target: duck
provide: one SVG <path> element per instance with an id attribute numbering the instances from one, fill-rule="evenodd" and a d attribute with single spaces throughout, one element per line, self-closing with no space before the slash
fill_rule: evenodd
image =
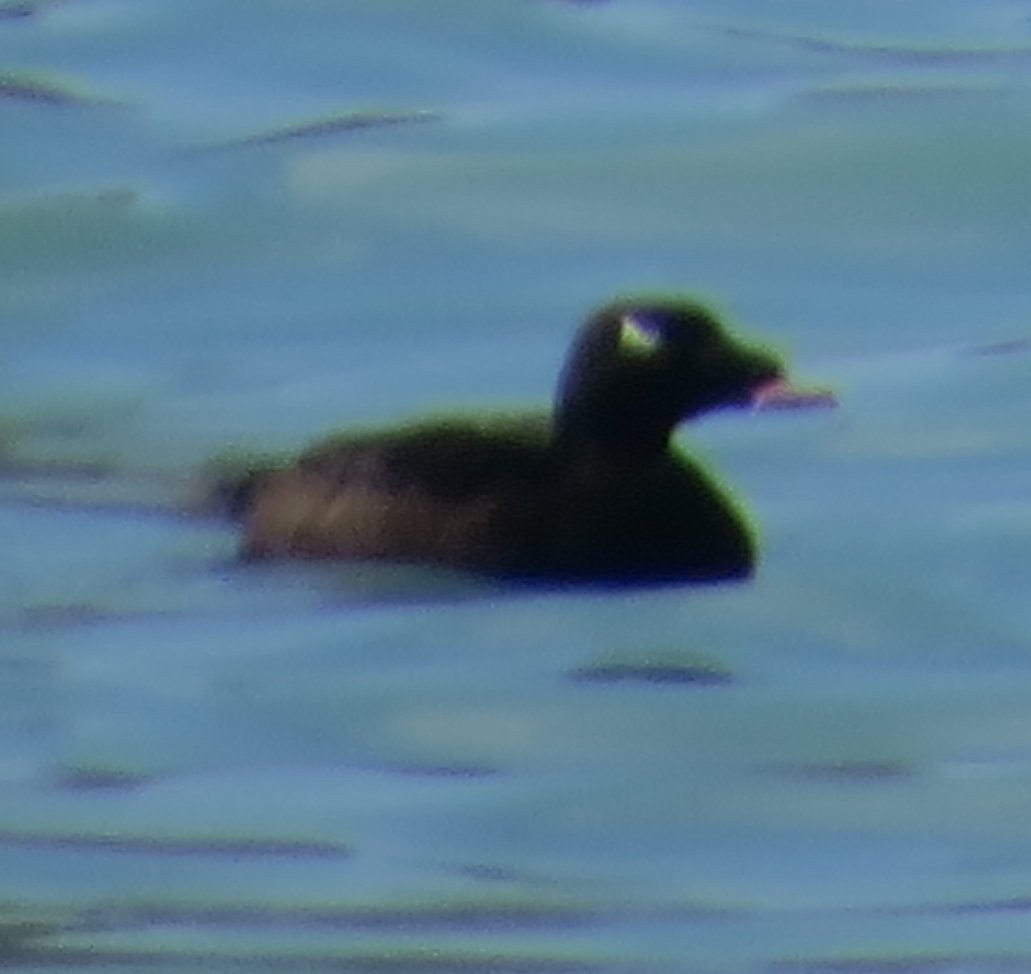
<path id="1" fill-rule="evenodd" d="M 687 295 L 616 297 L 590 313 L 574 338 L 560 373 L 551 414 L 423 419 L 387 429 L 332 434 L 288 462 L 256 467 L 220 485 L 221 496 L 242 527 L 241 557 L 250 562 L 284 558 L 382 562 L 439 567 L 505 581 L 557 585 L 640 585 L 711 583 L 749 578 L 756 569 L 758 546 L 750 519 L 727 487 L 672 441 L 677 427 L 706 413 L 727 408 L 830 404 L 832 394 L 793 387 L 779 358 L 771 349 L 734 338 L 711 307 Z"/>

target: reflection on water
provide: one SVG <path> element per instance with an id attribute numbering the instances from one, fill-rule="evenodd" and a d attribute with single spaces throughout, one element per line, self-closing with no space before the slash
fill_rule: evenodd
<path id="1" fill-rule="evenodd" d="M 1028 966 L 1029 833 L 1028 499 L 1027 88 L 1031 49 L 1027 11 L 1014 2 L 874 3 L 854 12 L 819 3 L 538 2 L 148 3 L 0 3 L 0 120 L 0 238 L 0 754 L 0 962 L 19 969 L 338 969 L 378 971 L 993 970 Z M 613 292 L 652 287 L 695 288 L 789 351 L 802 374 L 833 381 L 843 406 L 834 414 L 715 417 L 682 438 L 748 498 L 765 537 L 762 572 L 753 584 L 614 593 L 507 591 L 451 577 L 349 566 L 239 566 L 232 527 L 177 511 L 205 460 L 228 451 L 289 451 L 330 429 L 432 411 L 544 403 L 574 322 Z"/>

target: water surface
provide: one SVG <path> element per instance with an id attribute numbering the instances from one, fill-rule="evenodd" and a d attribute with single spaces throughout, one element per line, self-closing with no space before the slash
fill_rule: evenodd
<path id="1" fill-rule="evenodd" d="M 570 972 L 1018 970 L 1031 964 L 1031 739 L 1027 580 L 1031 207 L 1027 173 L 1031 7 L 1007 0 L 864 4 L 861 12 L 823 3 L 499 0 L 200 3 L 40 2 L 0 4 L 0 455 L 0 963 L 21 970 L 117 969 Z M 614 292 L 652 287 L 696 290 L 790 355 L 798 374 L 834 385 L 842 404 L 833 414 L 713 417 L 682 436 L 745 497 L 764 533 L 764 564 L 753 584 L 685 590 L 516 594 L 455 579 L 351 567 L 237 567 L 231 527 L 169 510 L 203 462 L 224 450 L 286 450 L 339 425 L 380 423 L 421 411 L 528 408 L 546 401 L 574 322 Z"/>

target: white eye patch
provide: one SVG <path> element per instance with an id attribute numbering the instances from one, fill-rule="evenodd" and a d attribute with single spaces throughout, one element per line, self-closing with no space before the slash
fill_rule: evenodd
<path id="1" fill-rule="evenodd" d="M 662 345 L 662 336 L 655 327 L 646 320 L 631 314 L 625 314 L 620 321 L 619 346 L 621 352 L 629 356 L 637 358 L 648 358 L 657 354 Z"/>

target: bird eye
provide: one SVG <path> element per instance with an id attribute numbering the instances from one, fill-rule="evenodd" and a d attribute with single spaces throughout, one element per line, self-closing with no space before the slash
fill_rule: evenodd
<path id="1" fill-rule="evenodd" d="M 654 356 L 661 348 L 663 341 L 662 336 L 654 324 L 638 316 L 631 314 L 625 314 L 620 321 L 619 342 L 619 348 L 624 354 L 636 358 L 649 358 Z"/>

